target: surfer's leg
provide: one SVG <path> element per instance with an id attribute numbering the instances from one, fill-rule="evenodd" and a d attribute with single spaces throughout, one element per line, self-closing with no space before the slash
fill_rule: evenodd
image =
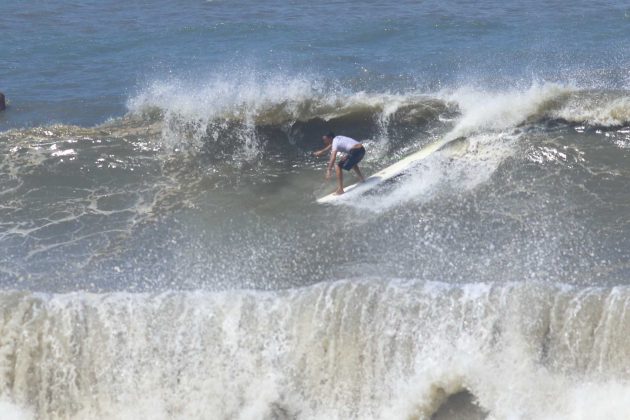
<path id="1" fill-rule="evenodd" d="M 341 165 L 337 164 L 335 168 L 336 169 L 336 173 L 338 185 L 338 189 L 336 190 L 335 194 L 342 194 L 344 193 L 343 186 L 343 174 Z"/>
<path id="2" fill-rule="evenodd" d="M 361 181 L 362 182 L 366 181 L 365 180 L 364 177 L 361 172 L 357 163 L 353 168 L 357 175 Z"/>
<path id="3" fill-rule="evenodd" d="M 361 181 L 365 181 L 365 180 L 359 168 L 358 164 L 363 158 L 365 154 L 365 150 L 362 146 L 361 148 L 352 149 L 348 155 L 348 158 L 343 167 L 343 169 L 348 170 L 353 169 Z"/>

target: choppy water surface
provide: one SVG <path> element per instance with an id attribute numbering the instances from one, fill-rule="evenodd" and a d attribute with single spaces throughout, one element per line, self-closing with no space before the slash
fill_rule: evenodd
<path id="1" fill-rule="evenodd" d="M 391 3 L 209 2 L 120 2 L 1 4 L 0 87 L 11 101 L 0 117 L 0 366 L 0 417 L 5 418 L 346 418 L 623 419 L 629 410 L 630 184 L 630 9 L 622 2 L 530 4 Z M 332 206 L 315 205 L 315 199 L 335 188 L 323 179 L 325 162 L 311 156 L 329 129 L 363 140 L 367 150 L 363 172 L 372 173 L 434 142 L 446 143 L 406 174 L 364 196 Z"/>

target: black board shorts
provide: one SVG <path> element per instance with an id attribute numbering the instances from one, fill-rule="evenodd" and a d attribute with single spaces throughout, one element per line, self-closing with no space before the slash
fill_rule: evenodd
<path id="1" fill-rule="evenodd" d="M 364 146 L 359 148 L 351 149 L 349 153 L 342 159 L 338 162 L 338 166 L 343 169 L 347 171 L 351 170 L 351 169 L 361 161 L 365 154 L 365 150 Z"/>

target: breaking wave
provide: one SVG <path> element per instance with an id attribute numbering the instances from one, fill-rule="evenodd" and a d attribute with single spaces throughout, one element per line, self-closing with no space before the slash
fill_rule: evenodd
<path id="1" fill-rule="evenodd" d="M 605 130 L 630 125 L 630 97 L 626 91 L 591 91 L 551 83 L 535 84 L 525 90 L 492 91 L 471 87 L 464 87 L 433 92 L 358 92 L 306 78 L 235 76 L 214 78 L 204 83 L 189 83 L 179 80 L 153 83 L 128 100 L 129 113 L 125 117 L 109 121 L 97 127 L 88 128 L 59 125 L 3 132 L 1 136 L 17 143 L 21 139 L 50 141 L 51 139 L 108 137 L 146 141 L 148 146 L 168 152 L 179 151 L 201 152 L 216 160 L 227 160 L 238 165 L 263 159 L 288 148 L 302 154 L 320 145 L 321 134 L 329 130 L 347 133 L 367 142 L 375 156 L 382 158 L 393 152 L 406 153 L 438 136 L 458 137 L 506 130 L 526 126 L 543 126 L 561 123 Z"/>
<path id="2" fill-rule="evenodd" d="M 133 294 L 87 294 L 47 295 L 16 292 L 0 293 L 3 312 L 0 351 L 0 391 L 13 418 L 135 418 L 148 416 L 155 419 L 212 418 L 264 419 L 293 418 L 429 418 L 455 395 L 466 391 L 472 400 L 458 415 L 468 419 L 475 411 L 496 419 L 625 418 L 628 410 L 630 344 L 628 340 L 630 294 L 626 287 L 579 289 L 561 285 L 531 284 L 470 284 L 462 286 L 412 281 L 337 281 L 284 292 L 256 292 Z"/>

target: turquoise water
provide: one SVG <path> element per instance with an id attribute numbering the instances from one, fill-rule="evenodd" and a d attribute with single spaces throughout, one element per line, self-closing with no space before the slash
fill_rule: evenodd
<path id="1" fill-rule="evenodd" d="M 556 419 L 626 419 L 630 410 L 630 22 L 628 2 L 392 2 L 31 0 L 0 2 L 0 88 L 10 101 L 0 120 L 0 418 L 5 419 Z M 329 130 L 361 140 L 367 151 L 360 168 L 369 175 L 437 142 L 445 144 L 395 180 L 336 206 L 315 204 L 335 187 L 324 179 L 325 160 L 312 156 Z"/>

